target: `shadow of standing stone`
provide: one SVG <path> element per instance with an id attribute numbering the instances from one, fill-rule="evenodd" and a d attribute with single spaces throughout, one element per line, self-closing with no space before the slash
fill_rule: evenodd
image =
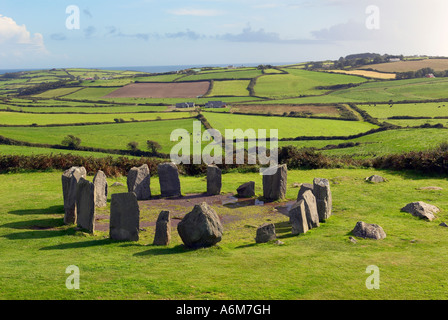
<path id="1" fill-rule="evenodd" d="M 149 165 L 145 164 L 139 167 L 132 167 L 128 173 L 127 180 L 128 192 L 130 193 L 132 192 L 136 194 L 138 200 L 148 200 L 151 198 L 150 183 L 150 171 L 148 166 Z"/>
<path id="2" fill-rule="evenodd" d="M 77 225 L 78 227 L 87 231 L 90 233 L 93 233 L 95 228 L 95 202 L 96 197 L 94 184 L 90 182 L 83 178 L 81 178 L 77 185 L 76 203 L 77 209 Z"/>
<path id="3" fill-rule="evenodd" d="M 120 193 L 118 194 L 112 194 L 111 198 L 110 219 L 110 238 L 114 240 L 125 241 L 139 241 L 139 224 L 140 212 L 136 194 L 134 193 Z"/>
<path id="4" fill-rule="evenodd" d="M 80 179 L 86 177 L 86 169 L 83 167 L 71 167 L 62 174 L 62 185 L 64 204 L 64 212 L 65 210 L 64 219 L 64 224 L 75 224 L 77 220 L 76 198 L 77 184 Z"/>

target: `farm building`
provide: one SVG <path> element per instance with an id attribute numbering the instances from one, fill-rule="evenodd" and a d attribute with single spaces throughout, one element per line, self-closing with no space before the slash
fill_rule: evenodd
<path id="1" fill-rule="evenodd" d="M 205 107 L 208 108 L 222 108 L 226 107 L 226 103 L 221 101 L 208 101 L 210 102 L 206 103 Z"/>
<path id="2" fill-rule="evenodd" d="M 176 103 L 176 108 L 193 108 L 195 107 L 195 103 L 193 102 L 184 102 L 182 103 Z"/>
<path id="3" fill-rule="evenodd" d="M 429 78 L 435 78 L 435 75 L 431 73 L 432 74 L 428 74 L 424 77 Z"/>
<path id="4" fill-rule="evenodd" d="M 195 104 L 194 102 L 183 102 L 179 103 L 176 103 L 176 108 L 194 108 Z"/>

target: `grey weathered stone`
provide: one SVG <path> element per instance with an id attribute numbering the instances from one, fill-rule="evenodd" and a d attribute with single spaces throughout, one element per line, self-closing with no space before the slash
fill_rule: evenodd
<path id="1" fill-rule="evenodd" d="M 148 166 L 149 165 L 145 164 L 137 168 L 137 167 L 131 168 L 128 174 L 127 179 L 128 192 L 134 192 L 136 195 L 138 200 L 148 200 L 151 198 L 150 181 L 150 171 Z"/>
<path id="2" fill-rule="evenodd" d="M 95 184 L 95 195 L 96 193 L 95 202 L 95 206 L 99 208 L 105 207 L 107 206 L 107 202 L 108 188 L 107 178 L 103 171 L 99 170 L 95 175 L 93 181 L 94 186 Z"/>
<path id="3" fill-rule="evenodd" d="M 290 223 L 291 221 L 292 229 L 292 234 L 295 235 L 302 234 L 306 233 L 309 229 L 308 227 L 308 223 L 306 215 L 305 202 L 304 200 L 300 200 L 294 204 L 289 211 Z"/>
<path id="4" fill-rule="evenodd" d="M 171 223 L 170 212 L 168 211 L 162 211 L 159 215 L 156 224 L 156 228 L 155 235 L 153 243 L 154 245 L 165 246 L 169 244 L 171 240 Z"/>
<path id="5" fill-rule="evenodd" d="M 125 241 L 139 241 L 139 222 L 140 212 L 136 194 L 132 192 L 133 193 L 126 193 L 112 194 L 111 198 L 110 219 L 110 238 L 114 240 Z"/>
<path id="6" fill-rule="evenodd" d="M 76 201 L 77 211 L 77 226 L 82 229 L 86 230 L 91 233 L 93 233 L 95 229 L 95 208 L 96 198 L 95 185 L 81 177 L 77 185 Z"/>
<path id="7" fill-rule="evenodd" d="M 373 175 L 369 177 L 364 180 L 374 183 L 379 183 L 386 182 L 388 181 L 384 178 L 378 175 Z"/>
<path id="8" fill-rule="evenodd" d="M 279 200 L 285 198 L 287 186 L 287 167 L 285 163 L 284 165 L 280 165 L 264 170 L 263 175 L 263 195 L 265 199 L 269 201 L 274 201 Z"/>
<path id="9" fill-rule="evenodd" d="M 255 196 L 255 182 L 251 181 L 246 183 L 245 183 L 237 188 L 237 191 L 238 197 L 245 198 L 250 198 Z"/>
<path id="10" fill-rule="evenodd" d="M 255 238 L 256 243 L 265 243 L 276 239 L 275 226 L 274 224 L 270 223 L 266 223 L 257 228 L 256 236 L 256 240 Z"/>
<path id="11" fill-rule="evenodd" d="M 80 178 L 86 178 L 86 169 L 83 167 L 72 167 L 63 173 L 61 178 L 62 182 L 63 197 L 64 203 L 64 212 L 65 210 L 64 219 L 64 224 L 76 224 L 77 217 L 76 202 L 76 196 L 77 184 Z"/>
<path id="12" fill-rule="evenodd" d="M 314 188 L 313 184 L 312 184 L 305 183 L 301 185 L 298 193 L 297 200 L 298 202 L 302 197 L 302 196 L 306 191 L 310 190 L 312 193 Z"/>
<path id="13" fill-rule="evenodd" d="M 371 239 L 380 240 L 386 238 L 386 234 L 383 229 L 379 225 L 375 224 L 368 224 L 364 222 L 361 221 L 357 223 L 355 227 L 352 231 L 353 235 L 357 237 L 366 239 L 367 238 Z"/>
<path id="14" fill-rule="evenodd" d="M 177 227 L 178 232 L 183 242 L 187 247 L 192 248 L 210 247 L 221 241 L 223 233 L 223 227 L 217 213 L 204 202 L 199 205 L 196 205 L 190 213 L 186 214 L 184 218 L 180 222 Z"/>
<path id="15" fill-rule="evenodd" d="M 315 228 L 320 226 L 316 199 L 312 191 L 308 189 L 303 193 L 297 201 L 304 200 L 304 206 L 309 229 Z"/>
<path id="16" fill-rule="evenodd" d="M 169 163 L 163 163 L 158 165 L 158 171 L 161 194 L 162 197 L 172 197 L 181 195 L 181 189 L 178 170 L 177 165 L 171 162 Z"/>
<path id="17" fill-rule="evenodd" d="M 444 227 L 448 227 L 448 224 L 444 222 L 443 222 L 439 224 L 439 226 Z"/>
<path id="18" fill-rule="evenodd" d="M 410 213 L 414 216 L 417 217 L 431 221 L 435 219 L 436 219 L 435 214 L 439 212 L 439 208 L 433 205 L 428 204 L 424 202 L 418 201 L 420 202 L 415 202 L 407 204 L 406 206 L 401 209 L 401 211 L 405 212 Z"/>
<path id="19" fill-rule="evenodd" d="M 114 182 L 111 186 L 112 187 L 116 187 L 123 186 L 125 185 L 119 182 Z"/>
<path id="20" fill-rule="evenodd" d="M 210 195 L 218 195 L 221 193 L 222 183 L 222 170 L 215 165 L 208 165 L 207 168 L 207 194 Z"/>
<path id="21" fill-rule="evenodd" d="M 425 190 L 438 191 L 442 191 L 443 189 L 444 188 L 433 186 L 427 186 L 429 187 L 425 187 L 417 188 L 417 190 Z"/>
<path id="22" fill-rule="evenodd" d="M 331 216 L 332 212 L 332 196 L 329 182 L 327 179 L 315 178 L 313 182 L 313 193 L 316 199 L 317 208 L 320 222 L 324 222 L 326 220 Z"/>

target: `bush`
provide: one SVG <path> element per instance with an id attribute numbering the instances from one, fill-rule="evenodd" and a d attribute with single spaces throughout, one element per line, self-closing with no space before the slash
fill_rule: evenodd
<path id="1" fill-rule="evenodd" d="M 127 146 L 130 151 L 134 152 L 138 150 L 139 143 L 135 141 L 132 141 L 128 143 Z"/>
<path id="2" fill-rule="evenodd" d="M 72 135 L 68 135 L 62 140 L 61 144 L 71 149 L 78 149 L 81 143 L 81 139 Z"/>

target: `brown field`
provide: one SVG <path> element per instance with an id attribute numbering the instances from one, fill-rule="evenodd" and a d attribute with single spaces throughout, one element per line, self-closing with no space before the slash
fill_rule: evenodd
<path id="1" fill-rule="evenodd" d="M 437 71 L 443 71 L 448 70 L 448 59 L 424 59 L 426 60 L 404 61 L 394 62 L 372 65 L 368 65 L 359 69 L 371 69 L 382 72 L 399 72 L 416 71 L 423 68 L 431 68 Z"/>
<path id="2" fill-rule="evenodd" d="M 210 84 L 208 81 L 202 81 L 200 82 L 170 83 L 133 83 L 116 90 L 105 96 L 102 98 L 195 98 L 204 94 L 208 91 Z"/>
<path id="3" fill-rule="evenodd" d="M 341 73 L 351 75 L 363 76 L 368 78 L 379 79 L 394 79 L 396 78 L 396 74 L 392 73 L 388 73 L 372 71 L 364 70 L 330 70 L 327 72 Z"/>
<path id="4" fill-rule="evenodd" d="M 298 112 L 311 113 L 315 115 L 338 116 L 340 113 L 336 106 L 327 106 L 305 105 L 237 105 L 232 107 L 231 111 L 235 112 L 246 113 L 255 113 L 266 114 L 270 112 L 275 115 L 282 115 L 283 113 Z"/>

